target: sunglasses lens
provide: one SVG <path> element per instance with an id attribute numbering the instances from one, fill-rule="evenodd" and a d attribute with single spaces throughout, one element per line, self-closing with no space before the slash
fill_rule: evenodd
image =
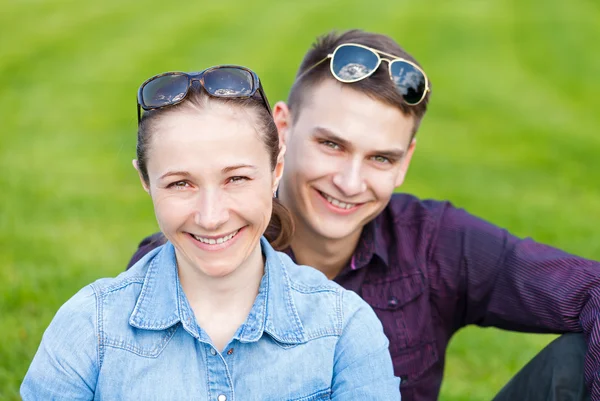
<path id="1" fill-rule="evenodd" d="M 231 97 L 250 96 L 253 92 L 253 77 L 251 73 L 243 69 L 231 67 L 225 67 L 223 68 L 218 68 L 207 72 L 204 76 L 204 85 L 207 92 L 213 96 L 226 97 Z"/>
<path id="2" fill-rule="evenodd" d="M 187 75 L 179 74 L 161 76 L 147 83 L 142 90 L 142 99 L 146 107 L 156 108 L 175 103 L 184 98 L 188 89 L 188 80 Z"/>
<path id="3" fill-rule="evenodd" d="M 336 50 L 332 60 L 332 70 L 337 79 L 344 81 L 357 81 L 364 78 L 369 75 L 378 67 L 379 61 L 379 57 L 373 51 L 358 46 L 350 45 L 343 45 Z"/>
<path id="4" fill-rule="evenodd" d="M 391 76 L 398 89 L 401 93 L 406 103 L 412 105 L 419 103 L 422 99 L 426 88 L 426 79 L 422 72 L 414 66 L 403 61 L 397 60 L 390 63 L 390 70 Z"/>

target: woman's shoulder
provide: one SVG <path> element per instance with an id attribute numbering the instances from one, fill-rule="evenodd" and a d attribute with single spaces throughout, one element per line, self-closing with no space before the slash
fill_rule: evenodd
<path id="1" fill-rule="evenodd" d="M 82 288 L 63 304 L 57 313 L 57 317 L 63 316 L 68 317 L 70 321 L 74 318 L 88 319 L 91 315 L 97 315 L 100 303 L 104 310 L 112 302 L 106 302 L 108 298 L 119 298 L 126 303 L 135 303 L 140 293 L 151 258 L 145 258 L 130 269 L 121 273 L 115 277 L 100 278 Z M 119 307 L 123 306 L 122 301 Z"/>
<path id="2" fill-rule="evenodd" d="M 369 305 L 353 291 L 345 289 L 333 281 L 328 279 L 323 273 L 313 267 L 296 264 L 288 255 L 278 252 L 278 256 L 284 265 L 289 277 L 290 286 L 296 306 L 303 322 L 313 321 L 317 324 L 322 321 L 336 322 L 336 331 L 339 335 L 349 321 L 354 318 L 378 321 Z"/>
<path id="3" fill-rule="evenodd" d="M 289 277 L 292 288 L 298 291 L 305 292 L 318 292 L 322 291 L 329 292 L 337 292 L 344 291 L 342 287 L 333 281 L 328 279 L 321 271 L 309 266 L 296 264 L 287 254 L 281 252 L 277 252 L 278 256 L 285 268 Z"/>

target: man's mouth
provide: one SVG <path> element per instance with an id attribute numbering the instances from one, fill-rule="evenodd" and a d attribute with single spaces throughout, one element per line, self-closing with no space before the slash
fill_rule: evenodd
<path id="1" fill-rule="evenodd" d="M 344 202 L 335 198 L 334 198 L 323 192 L 319 191 L 318 191 L 327 201 L 329 203 L 338 208 L 347 210 L 360 205 L 360 203 L 352 203 Z"/>
<path id="2" fill-rule="evenodd" d="M 239 229 L 229 234 L 219 237 L 204 237 L 191 234 L 194 238 L 200 242 L 211 245 L 220 244 L 225 243 L 233 238 L 239 231 Z"/>

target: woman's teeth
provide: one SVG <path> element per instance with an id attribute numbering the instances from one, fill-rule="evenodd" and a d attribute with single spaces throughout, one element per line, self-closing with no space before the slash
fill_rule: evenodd
<path id="1" fill-rule="evenodd" d="M 238 232 L 240 230 L 236 230 L 236 231 L 226 236 L 215 239 L 213 238 L 206 238 L 198 236 L 192 234 L 194 238 L 203 243 L 209 244 L 212 245 L 217 244 L 221 244 L 228 241 L 234 237 Z"/>

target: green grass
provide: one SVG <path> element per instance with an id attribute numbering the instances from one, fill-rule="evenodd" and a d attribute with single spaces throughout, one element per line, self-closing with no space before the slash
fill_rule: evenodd
<path id="1" fill-rule="evenodd" d="M 134 157 L 136 120 L 133 100 L 139 83 L 153 74 L 169 70 L 196 70 L 219 63 L 244 64 L 259 72 L 272 102 L 285 98 L 300 60 L 315 36 L 330 30 L 357 27 L 389 34 L 420 60 L 433 81 L 433 99 L 419 135 L 418 149 L 403 191 L 450 201 L 522 236 L 528 236 L 589 258 L 600 259 L 600 244 L 597 227 L 600 220 L 599 161 L 600 55 L 596 49 L 600 35 L 600 3 L 593 0 L 493 0 L 348 2 L 344 1 L 168 1 L 131 2 L 107 0 L 97 2 L 58 0 L 4 1 L 0 7 L 0 346 L 0 399 L 17 400 L 19 385 L 43 333 L 57 308 L 81 287 L 98 277 L 115 275 L 122 271 L 139 239 L 156 229 L 151 203 L 141 188 L 129 161 Z M 531 357 L 553 337 L 508 333 L 490 329 L 469 328 L 458 334 L 450 346 L 442 400 L 487 400 Z"/>

